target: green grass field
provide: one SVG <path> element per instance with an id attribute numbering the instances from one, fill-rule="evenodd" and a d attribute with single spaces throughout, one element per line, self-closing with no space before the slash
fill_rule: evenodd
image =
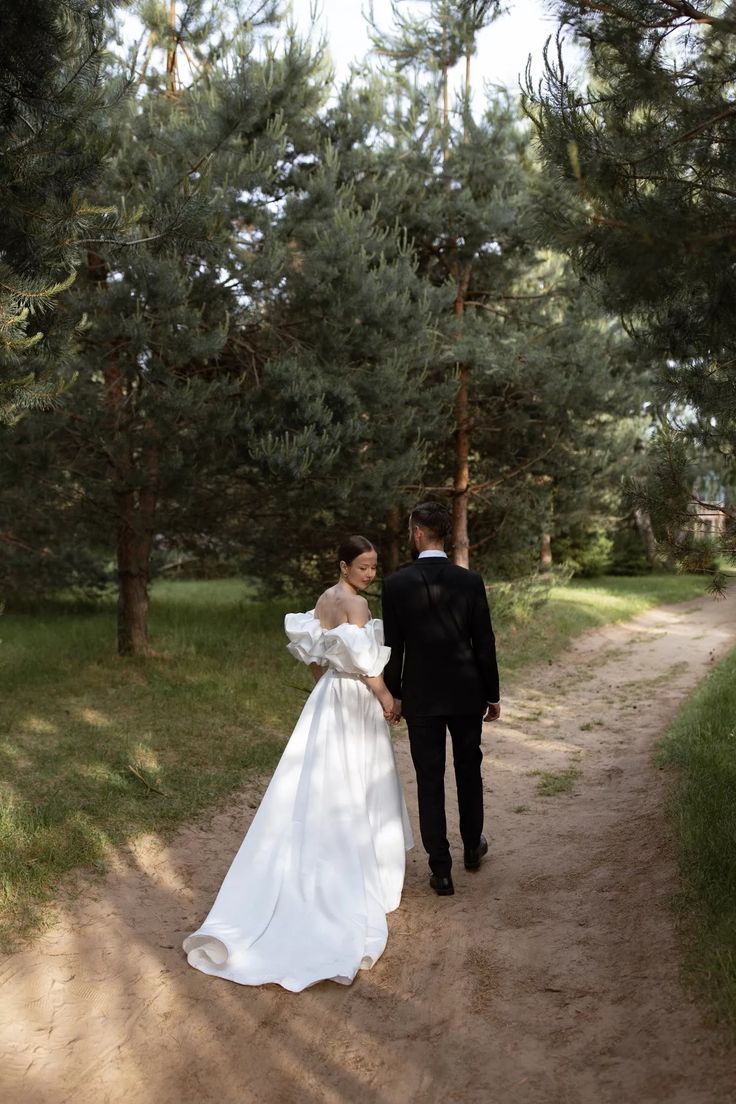
<path id="1" fill-rule="evenodd" d="M 253 601 L 245 584 L 231 580 L 204 583 L 168 582 L 154 586 L 150 626 L 157 657 L 146 661 L 119 659 L 115 653 L 113 604 L 84 610 L 68 602 L 48 604 L 31 613 L 6 613 L 0 620 L 0 684 L 3 688 L 0 721 L 0 937 L 6 944 L 44 921 L 44 907 L 65 874 L 75 868 L 102 869 L 108 849 L 147 830 L 164 831 L 214 805 L 253 772 L 272 770 L 311 685 L 310 673 L 287 654 L 282 625 L 284 612 L 300 603 Z M 553 588 L 549 603 L 525 623 L 498 626 L 502 675 L 507 681 L 529 664 L 555 656 L 573 636 L 589 627 L 624 618 L 655 604 L 687 599 L 704 593 L 701 578 L 665 576 L 642 579 L 605 579 Z"/>
<path id="2" fill-rule="evenodd" d="M 658 750 L 659 761 L 679 767 L 679 780 L 670 809 L 680 850 L 683 891 L 679 904 L 689 951 L 687 962 L 694 983 L 708 995 L 721 1016 L 736 1033 L 736 651 L 732 652 L 695 692 L 678 715 Z"/>

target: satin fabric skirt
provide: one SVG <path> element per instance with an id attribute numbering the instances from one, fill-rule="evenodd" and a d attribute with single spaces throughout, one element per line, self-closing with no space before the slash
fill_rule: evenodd
<path id="1" fill-rule="evenodd" d="M 325 979 L 349 985 L 359 969 L 369 969 L 383 953 L 388 935 L 386 915 L 399 905 L 404 879 L 406 850 L 412 846 L 412 837 L 388 727 L 377 699 L 358 677 L 327 671 L 311 693 L 249 829 L 233 861 L 210 912 L 199 929 L 183 941 L 189 964 L 201 971 L 245 985 L 276 983 L 296 992 Z"/>

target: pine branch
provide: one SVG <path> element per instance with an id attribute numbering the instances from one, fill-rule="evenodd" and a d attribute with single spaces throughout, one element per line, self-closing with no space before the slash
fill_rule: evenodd
<path id="1" fill-rule="evenodd" d="M 675 13 L 683 16 L 697 23 L 715 25 L 721 24 L 721 20 L 697 9 L 686 0 L 660 0 L 665 6 L 671 8 Z"/>
<path id="2" fill-rule="evenodd" d="M 731 106 L 709 119 L 703 121 L 683 134 L 639 158 L 628 162 L 631 165 L 638 165 L 667 150 L 687 141 L 703 131 L 727 118 L 736 117 L 736 107 Z"/>
<path id="3" fill-rule="evenodd" d="M 131 764 L 128 764 L 128 770 L 140 781 L 146 786 L 148 790 L 162 796 L 167 796 L 165 792 L 149 783 L 136 767 Z"/>
<path id="4" fill-rule="evenodd" d="M 472 495 L 481 493 L 483 491 L 497 487 L 510 480 L 528 469 L 546 457 L 556 448 L 560 438 L 559 432 L 551 446 L 546 450 L 508 472 L 496 478 L 469 488 L 469 493 Z"/>
<path id="5" fill-rule="evenodd" d="M 736 520 L 736 509 L 732 509 L 726 506 L 706 502 L 693 494 L 691 501 L 702 507 L 710 512 L 712 516 L 720 516 Z"/>
<path id="6" fill-rule="evenodd" d="M 0 541 L 13 547 L 18 547 L 33 553 L 39 551 L 18 538 L 14 537 L 13 534 L 6 532 L 0 532 Z"/>
<path id="7" fill-rule="evenodd" d="M 658 21 L 653 19 L 637 18 L 628 10 L 613 3 L 595 2 L 595 0 L 577 0 L 578 9 L 582 15 L 587 11 L 613 16 L 640 27 L 654 29 L 671 27 L 674 19 L 680 18 L 697 23 L 718 26 L 723 25 L 723 20 L 719 18 L 698 10 L 684 0 L 660 0 L 660 2 L 671 9 L 673 13 L 672 17 Z"/>

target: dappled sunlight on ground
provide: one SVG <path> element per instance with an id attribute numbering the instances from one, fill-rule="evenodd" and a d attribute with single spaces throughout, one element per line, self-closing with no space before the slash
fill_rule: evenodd
<path id="1" fill-rule="evenodd" d="M 78 715 L 82 721 L 92 726 L 105 728 L 109 727 L 112 722 L 109 716 L 96 709 L 89 707 L 83 707 L 78 710 Z"/>
<path id="2" fill-rule="evenodd" d="M 33 715 L 22 720 L 20 724 L 20 729 L 31 734 L 38 735 L 56 735 L 59 730 L 57 725 L 37 715 Z"/>

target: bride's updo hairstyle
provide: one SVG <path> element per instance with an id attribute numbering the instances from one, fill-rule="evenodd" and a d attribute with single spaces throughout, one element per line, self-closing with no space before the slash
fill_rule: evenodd
<path id="1" fill-rule="evenodd" d="M 342 541 L 337 551 L 337 561 L 338 569 L 342 562 L 346 563 L 348 566 L 360 555 L 366 552 L 376 551 L 374 545 L 366 538 L 360 535 L 353 535 Z"/>

